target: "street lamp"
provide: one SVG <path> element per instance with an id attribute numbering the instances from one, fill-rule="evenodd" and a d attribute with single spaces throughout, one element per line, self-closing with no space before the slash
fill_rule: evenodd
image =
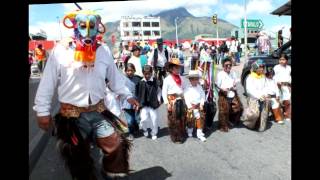
<path id="1" fill-rule="evenodd" d="M 178 17 L 175 18 L 176 34 L 176 43 L 178 46 L 178 39 L 177 26 L 177 21 Z"/>
<path id="2" fill-rule="evenodd" d="M 59 16 L 56 17 L 58 22 L 60 34 L 60 40 L 62 40 L 62 34 L 61 29 Z"/>
<path id="3" fill-rule="evenodd" d="M 247 57 L 247 22 L 246 7 L 246 0 L 244 0 L 244 32 L 245 30 L 244 34 L 244 38 L 245 48 L 244 47 L 245 51 L 244 51 L 245 53 L 245 60 L 246 62 L 248 58 Z"/>

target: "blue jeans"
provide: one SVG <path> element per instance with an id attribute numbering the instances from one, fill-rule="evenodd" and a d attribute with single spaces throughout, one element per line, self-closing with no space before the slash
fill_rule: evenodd
<path id="1" fill-rule="evenodd" d="M 107 137 L 114 133 L 115 131 L 111 124 L 107 121 L 105 119 L 100 113 L 93 111 L 95 112 L 91 112 L 81 113 L 79 118 L 78 121 L 76 121 L 79 128 L 82 136 L 85 138 L 86 138 L 89 136 L 93 135 L 93 140 L 96 138 L 102 138 Z"/>
<path id="2" fill-rule="evenodd" d="M 126 120 L 128 124 L 129 132 L 129 134 L 133 134 L 134 133 L 137 128 L 138 130 L 138 124 L 139 118 L 138 113 L 136 113 L 134 109 L 124 109 L 124 113 Z"/>

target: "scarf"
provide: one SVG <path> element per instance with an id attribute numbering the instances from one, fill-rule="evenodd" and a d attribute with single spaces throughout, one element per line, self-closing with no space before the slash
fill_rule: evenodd
<path id="1" fill-rule="evenodd" d="M 180 75 L 172 74 L 171 74 L 173 79 L 179 87 L 180 85 L 181 87 L 181 79 Z"/>
<path id="2" fill-rule="evenodd" d="M 260 74 L 259 76 L 256 72 L 251 72 L 250 76 L 256 79 L 260 79 L 264 77 L 264 74 Z"/>

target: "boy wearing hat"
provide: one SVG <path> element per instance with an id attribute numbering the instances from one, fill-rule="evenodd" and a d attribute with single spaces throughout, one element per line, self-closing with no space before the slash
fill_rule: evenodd
<path id="1" fill-rule="evenodd" d="M 197 138 L 204 142 L 206 139 L 202 131 L 204 123 L 204 113 L 203 109 L 205 100 L 205 95 L 204 91 L 199 83 L 199 77 L 200 79 L 199 72 L 196 70 L 191 70 L 188 75 L 187 77 L 190 81 L 191 85 L 187 87 L 184 93 L 185 101 L 186 104 L 188 109 L 187 118 L 187 129 L 188 137 L 192 137 L 193 127 L 195 126 L 197 130 Z"/>
<path id="2" fill-rule="evenodd" d="M 153 53 L 151 53 L 149 58 L 148 60 L 148 64 L 154 67 L 154 70 L 156 78 L 160 81 L 160 87 L 162 87 L 163 81 L 163 80 L 166 76 L 166 65 L 169 59 L 170 55 L 167 49 L 163 47 L 163 40 L 164 39 L 160 38 L 158 39 L 157 40 L 157 48 L 154 49 Z"/>
<path id="3" fill-rule="evenodd" d="M 182 143 L 185 138 L 185 128 L 186 112 L 187 108 L 185 104 L 183 93 L 186 87 L 187 87 L 186 80 L 182 78 L 179 74 L 181 65 L 183 66 L 180 62 L 178 58 L 172 58 L 169 62 L 168 68 L 170 73 L 163 81 L 162 94 L 163 99 L 164 103 L 167 107 L 168 111 L 168 123 L 169 131 L 171 139 L 174 143 Z"/>

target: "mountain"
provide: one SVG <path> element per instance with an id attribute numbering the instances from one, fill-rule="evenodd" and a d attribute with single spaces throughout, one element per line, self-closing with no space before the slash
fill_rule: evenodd
<path id="1" fill-rule="evenodd" d="M 211 17 L 196 17 L 191 14 L 183 7 L 179 7 L 174 9 L 163 11 L 159 13 L 151 16 L 160 16 L 160 22 L 163 39 L 175 39 L 175 18 L 178 17 L 177 23 L 178 31 L 178 39 L 194 39 L 195 36 L 201 34 L 213 34 L 214 37 L 216 37 L 216 26 L 212 22 Z M 218 19 L 218 25 L 219 37 L 223 38 L 231 36 L 231 32 L 234 28 L 238 28 L 238 27 L 222 19 Z M 114 22 L 109 22 L 105 24 L 107 29 L 105 34 L 107 42 L 111 42 L 111 35 L 115 35 L 118 41 L 120 38 L 120 33 L 118 29 L 120 21 Z"/>
<path id="2" fill-rule="evenodd" d="M 183 20 L 188 17 L 194 17 L 193 15 L 188 12 L 185 8 L 181 7 L 178 8 L 164 11 L 163 11 L 153 16 L 160 16 L 160 19 L 163 20 L 167 21 L 169 23 L 174 25 L 175 21 L 173 20 L 177 17 L 181 20 Z"/>

